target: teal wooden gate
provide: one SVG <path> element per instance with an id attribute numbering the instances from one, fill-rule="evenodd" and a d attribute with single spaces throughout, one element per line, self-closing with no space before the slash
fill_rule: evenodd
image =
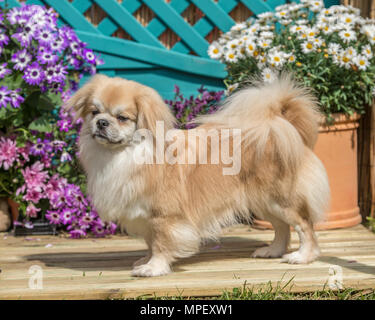
<path id="1" fill-rule="evenodd" d="M 75 29 L 81 40 L 87 42 L 92 49 L 101 54 L 106 64 L 99 67 L 99 72 L 112 76 L 118 76 L 138 81 L 154 88 L 160 92 L 164 98 L 171 98 L 173 94 L 173 85 L 178 84 L 185 95 L 193 94 L 202 83 L 211 90 L 223 89 L 222 79 L 226 76 L 225 66 L 219 62 L 209 59 L 207 54 L 208 42 L 205 37 L 215 28 L 223 32 L 228 31 L 235 23 L 229 13 L 239 5 L 243 5 L 255 15 L 264 12 L 273 10 L 276 6 L 289 2 L 286 0 L 26 0 L 27 4 L 47 5 L 52 7 L 60 14 L 59 23 L 69 25 Z M 85 18 L 84 14 L 94 5 L 100 7 L 107 16 L 96 26 Z M 193 25 L 184 20 L 181 15 L 191 4 L 203 13 L 201 18 Z M 146 6 L 154 12 L 154 16 L 145 26 L 135 18 L 134 13 L 142 6 Z M 159 38 L 169 28 L 178 36 L 178 40 L 169 50 L 162 44 Z M 131 40 L 121 39 L 111 36 L 120 28 L 130 36 Z M 18 0 L 8 0 L 8 6 L 20 6 Z M 326 4 L 337 4 L 339 0 L 328 0 Z"/>

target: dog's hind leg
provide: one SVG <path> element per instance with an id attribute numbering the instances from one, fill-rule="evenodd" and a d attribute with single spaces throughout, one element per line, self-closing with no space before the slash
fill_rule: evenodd
<path id="1" fill-rule="evenodd" d="M 284 262 L 287 262 L 293 264 L 300 264 L 309 263 L 315 260 L 319 256 L 320 252 L 318 244 L 313 228 L 313 224 L 309 216 L 308 209 L 300 214 L 295 208 L 284 208 L 274 203 L 273 210 L 273 214 L 286 223 L 293 227 L 299 236 L 300 244 L 299 250 L 288 254 L 286 254 L 282 257 Z M 303 206 L 300 208 L 307 208 L 307 206 Z"/>
<path id="2" fill-rule="evenodd" d="M 275 231 L 275 236 L 273 242 L 269 246 L 258 248 L 252 255 L 253 258 L 275 258 L 283 256 L 286 252 L 289 244 L 290 238 L 290 228 L 288 224 L 280 219 L 270 215 L 267 215 L 265 218 L 270 221 Z"/>

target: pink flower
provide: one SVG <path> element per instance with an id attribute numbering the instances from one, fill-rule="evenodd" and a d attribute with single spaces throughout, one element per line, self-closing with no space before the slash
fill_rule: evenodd
<path id="1" fill-rule="evenodd" d="M 26 195 L 22 198 L 25 199 L 23 200 L 30 201 L 36 204 L 44 197 L 43 194 L 42 189 L 38 188 L 28 188 Z"/>
<path id="2" fill-rule="evenodd" d="M 42 171 L 44 168 L 43 164 L 38 161 L 38 162 L 34 163 L 31 167 L 27 167 L 25 170 L 21 170 L 28 188 L 34 189 L 38 188 L 40 189 L 45 186 L 44 185 L 45 180 L 48 178 L 48 172 L 44 171 Z"/>
<path id="3" fill-rule="evenodd" d="M 28 205 L 26 211 L 26 215 L 32 218 L 36 218 L 38 214 L 38 213 L 41 209 L 40 208 L 36 208 L 33 203 L 32 205 L 32 203 Z"/>
<path id="4" fill-rule="evenodd" d="M 16 143 L 10 139 L 1 138 L 0 143 L 0 166 L 1 168 L 1 164 L 5 170 L 9 170 L 9 169 L 17 159 L 18 157 Z"/>

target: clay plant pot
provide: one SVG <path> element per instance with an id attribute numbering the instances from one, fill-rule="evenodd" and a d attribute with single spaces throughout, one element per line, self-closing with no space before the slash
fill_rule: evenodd
<path id="1" fill-rule="evenodd" d="M 351 227 L 361 223 L 361 217 L 358 205 L 358 187 L 357 164 L 357 129 L 359 125 L 359 115 L 355 115 L 349 118 L 341 114 L 334 114 L 334 125 L 327 126 L 322 123 L 320 127 L 318 140 L 314 150 L 315 153 L 323 163 L 327 171 L 331 190 L 331 200 L 330 209 L 326 215 L 326 221 L 314 225 L 316 230 L 322 230 Z M 266 221 L 254 219 L 254 227 L 261 229 L 268 229 L 272 228 L 271 224 Z"/>
<path id="2" fill-rule="evenodd" d="M 10 208 L 11 213 L 12 217 L 12 221 L 17 221 L 19 214 L 19 204 L 12 200 L 13 199 L 8 198 L 7 201 Z"/>

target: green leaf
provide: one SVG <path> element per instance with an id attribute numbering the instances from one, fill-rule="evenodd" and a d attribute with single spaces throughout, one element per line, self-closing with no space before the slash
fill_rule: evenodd
<path id="1" fill-rule="evenodd" d="M 48 132 L 52 131 L 52 126 L 50 122 L 46 118 L 42 117 L 40 117 L 32 122 L 29 126 L 29 129 L 41 132 Z"/>

